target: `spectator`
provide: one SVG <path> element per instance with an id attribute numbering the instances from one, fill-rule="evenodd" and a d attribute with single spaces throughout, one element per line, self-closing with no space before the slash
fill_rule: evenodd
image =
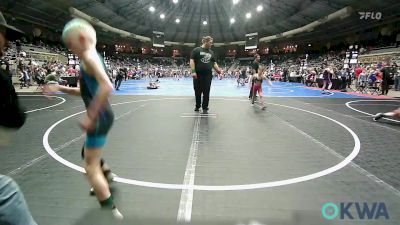
<path id="1" fill-rule="evenodd" d="M 385 65 L 385 67 L 381 69 L 382 75 L 382 87 L 381 85 L 382 91 L 382 95 L 387 95 L 389 91 L 389 79 L 390 81 L 393 75 L 393 71 L 392 68 L 390 64 L 390 60 L 388 59 L 387 58 Z"/>
<path id="2" fill-rule="evenodd" d="M 37 225 L 30 213 L 22 193 L 15 181 L 8 177 L 0 174 L 0 224 L 21 225 Z M 25 114 L 21 108 L 14 88 L 7 75 L 3 69 L 0 69 L 0 121 L 0 126 L 11 128 L 19 128 L 25 123 Z M 7 39 L 16 35 L 19 35 L 20 31 L 13 27 L 8 25 L 0 11 L 0 57 L 2 57 L 4 53 L 4 49 Z"/>

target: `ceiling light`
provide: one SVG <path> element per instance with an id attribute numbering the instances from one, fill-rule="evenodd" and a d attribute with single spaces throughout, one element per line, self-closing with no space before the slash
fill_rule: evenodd
<path id="1" fill-rule="evenodd" d="M 235 23 L 235 18 L 231 18 L 230 21 L 231 24 Z"/>
<path id="2" fill-rule="evenodd" d="M 165 15 L 164 14 L 160 14 L 160 18 L 163 19 L 165 18 Z"/>
<path id="3" fill-rule="evenodd" d="M 178 17 L 175 21 L 176 23 L 180 23 L 180 19 Z"/>
<path id="4" fill-rule="evenodd" d="M 234 4 L 238 4 L 239 0 L 233 0 L 233 4 L 236 5 Z"/>
<path id="5" fill-rule="evenodd" d="M 205 19 L 203 22 L 203 25 L 207 25 L 208 23 Z"/>
<path id="6" fill-rule="evenodd" d="M 150 12 L 154 12 L 155 10 L 156 9 L 152 6 L 150 6 L 149 10 Z"/>
<path id="7" fill-rule="evenodd" d="M 251 18 L 251 13 L 246 13 L 246 18 L 249 19 Z"/>
<path id="8" fill-rule="evenodd" d="M 258 5 L 260 6 L 256 6 L 258 7 L 256 8 L 258 12 L 262 11 L 263 10 L 263 6 L 262 5 Z"/>
<path id="9" fill-rule="evenodd" d="M 178 3 L 178 0 L 173 0 L 173 3 L 176 4 Z"/>

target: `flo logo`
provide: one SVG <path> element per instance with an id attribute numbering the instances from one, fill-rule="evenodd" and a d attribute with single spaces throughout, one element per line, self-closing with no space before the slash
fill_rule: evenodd
<path id="1" fill-rule="evenodd" d="M 359 12 L 360 16 L 360 19 L 362 19 L 369 20 L 367 19 L 380 20 L 382 17 L 382 13 L 380 12 Z"/>
<path id="2" fill-rule="evenodd" d="M 389 220 L 389 214 L 387 209 L 385 203 L 380 202 L 376 202 L 369 204 L 365 202 L 361 203 L 357 202 L 342 202 L 339 206 L 331 202 L 330 202 L 323 205 L 321 212 L 323 217 L 327 220 L 332 220 L 340 216 L 341 220 L 376 220 L 382 219 Z"/>

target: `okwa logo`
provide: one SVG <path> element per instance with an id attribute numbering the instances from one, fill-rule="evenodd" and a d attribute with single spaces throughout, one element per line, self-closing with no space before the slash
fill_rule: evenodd
<path id="1" fill-rule="evenodd" d="M 363 19 L 368 20 L 366 19 L 380 20 L 382 17 L 382 13 L 380 12 L 359 12 L 360 16 L 360 19 Z"/>
<path id="2" fill-rule="evenodd" d="M 340 220 L 377 220 L 382 219 L 389 220 L 389 214 L 387 209 L 385 203 L 380 202 L 376 202 L 369 204 L 365 202 L 361 203 L 357 202 L 342 202 L 339 206 L 331 202 L 330 202 L 323 205 L 321 212 L 323 217 L 327 220 L 332 220 L 340 216 Z"/>

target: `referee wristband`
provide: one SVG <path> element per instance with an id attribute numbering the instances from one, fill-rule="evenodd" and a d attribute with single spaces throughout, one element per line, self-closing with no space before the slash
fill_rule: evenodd
<path id="1" fill-rule="evenodd" d="M 192 69 L 192 73 L 196 73 L 196 70 L 194 69 Z"/>

